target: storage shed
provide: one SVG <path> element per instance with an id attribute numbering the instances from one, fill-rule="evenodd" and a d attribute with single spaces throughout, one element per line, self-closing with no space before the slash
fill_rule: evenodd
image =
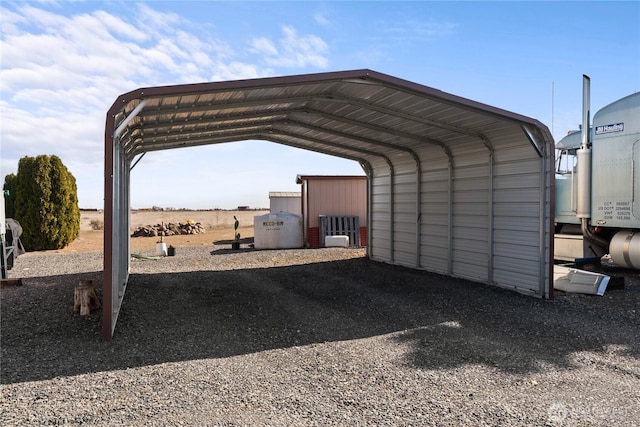
<path id="1" fill-rule="evenodd" d="M 111 340 L 129 277 L 130 168 L 148 151 L 254 139 L 260 139 L 358 161 L 367 177 L 368 222 L 367 253 L 371 259 L 430 271 L 506 288 L 541 297 L 551 296 L 553 280 L 553 197 L 554 143 L 548 128 L 537 120 L 367 69 L 247 80 L 142 88 L 120 95 L 107 113 L 105 132 L 105 180 L 104 301 L 102 339 Z"/>
<path id="2" fill-rule="evenodd" d="M 298 215 L 302 215 L 301 192 L 269 192 L 270 208 L 270 213 L 287 212 Z"/>
<path id="3" fill-rule="evenodd" d="M 323 246 L 323 227 L 326 235 L 327 227 L 335 231 L 330 235 L 352 233 L 357 233 L 357 239 L 351 236 L 351 245 L 366 246 L 367 214 L 367 179 L 366 175 L 358 176 L 336 176 L 298 175 L 295 182 L 301 185 L 303 222 L 304 226 L 304 236 L 307 246 L 314 248 Z"/>

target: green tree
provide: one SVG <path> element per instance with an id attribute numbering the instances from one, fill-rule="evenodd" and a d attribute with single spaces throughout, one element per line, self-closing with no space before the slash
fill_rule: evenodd
<path id="1" fill-rule="evenodd" d="M 21 240 L 27 250 L 42 250 L 61 249 L 78 237 L 80 229 L 80 213 L 78 205 L 76 180 L 57 156 L 40 155 L 36 157 L 24 156 L 19 162 L 17 175 L 15 180 L 14 217 L 21 225 L 23 229 Z"/>
<path id="2" fill-rule="evenodd" d="M 7 218 L 14 218 L 15 212 L 15 195 L 16 175 L 12 173 L 4 177 L 5 179 L 3 187 L 3 191 L 8 193 L 5 197 L 5 213 Z"/>

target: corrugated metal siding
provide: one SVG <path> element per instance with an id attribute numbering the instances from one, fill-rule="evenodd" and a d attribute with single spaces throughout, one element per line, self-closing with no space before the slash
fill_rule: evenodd
<path id="1" fill-rule="evenodd" d="M 475 144 L 463 144 L 454 151 L 453 211 L 452 272 L 454 276 L 485 282 L 489 279 L 489 250 L 490 244 L 489 225 L 490 221 L 489 214 L 491 174 L 489 151 L 483 145 Z"/>
<path id="2" fill-rule="evenodd" d="M 461 142 L 453 152 L 452 190 L 450 207 L 448 159 L 438 147 L 427 146 L 416 150 L 422 160 L 421 185 L 420 228 L 416 226 L 417 217 L 416 200 L 416 163 L 408 156 L 394 157 L 393 213 L 390 209 L 389 175 L 377 175 L 372 182 L 372 242 L 371 254 L 373 258 L 473 280 L 534 292 L 540 284 L 538 279 L 522 281 L 522 272 L 540 272 L 542 260 L 540 254 L 540 186 L 542 169 L 539 158 L 529 146 L 512 142 L 511 137 L 492 139 L 494 153 L 482 144 Z M 393 216 L 392 230 L 381 222 Z M 420 236 L 419 259 L 416 259 L 416 240 Z M 449 224 L 450 208 L 453 222 Z"/>
<path id="3" fill-rule="evenodd" d="M 517 145 L 510 141 L 497 138 L 502 143 L 496 151 L 495 160 L 496 177 L 494 181 L 495 202 L 494 207 L 494 282 L 502 286 L 519 289 L 521 291 L 539 292 L 539 281 L 545 262 L 540 253 L 541 229 L 540 214 L 544 215 L 540 202 L 542 193 L 547 195 L 539 158 L 525 145 Z"/>
<path id="4" fill-rule="evenodd" d="M 394 215 L 393 233 L 394 239 L 394 262 L 402 265 L 416 267 L 417 211 L 417 204 L 416 189 L 417 177 L 416 173 L 417 165 L 415 160 L 408 155 L 397 156 L 394 160 L 394 168 L 395 172 L 394 183 L 394 205 L 393 203 Z"/>
<path id="5" fill-rule="evenodd" d="M 373 245 L 370 253 L 373 258 L 482 282 L 486 282 L 527 292 L 540 293 L 540 273 L 544 274 L 548 251 L 540 251 L 541 240 L 549 238 L 550 229 L 541 238 L 541 200 L 549 200 L 548 188 L 541 190 L 543 169 L 540 158 L 531 147 L 522 143 L 521 135 L 508 133 L 504 127 L 505 135 L 490 139 L 491 146 L 462 141 L 453 151 L 452 194 L 449 194 L 449 162 L 439 147 L 427 146 L 416 149 L 421 161 L 421 210 L 420 228 L 416 226 L 417 216 L 415 200 L 416 177 L 415 162 L 407 156 L 394 158 L 393 213 L 389 211 L 389 176 L 378 176 L 372 183 L 372 228 Z M 393 217 L 392 230 L 380 223 L 391 216 Z M 421 242 L 417 250 L 416 241 L 419 236 Z M 449 225 L 450 208 L 453 221 Z M 419 249 L 419 259 L 415 258 Z"/>
<path id="6" fill-rule="evenodd" d="M 391 214 L 390 207 L 390 177 L 389 170 L 378 168 L 375 173 L 370 182 L 371 192 L 371 206 L 369 230 L 370 238 L 371 243 L 369 249 L 370 256 L 374 259 L 388 262 L 392 261 L 390 233 L 391 227 L 389 220 Z"/>
<path id="7" fill-rule="evenodd" d="M 501 172 L 495 181 L 495 197 L 494 218 L 495 226 L 494 267 L 494 281 L 503 286 L 538 292 L 539 284 L 538 279 L 532 279 L 540 274 L 540 217 L 541 213 L 540 192 L 546 190 L 540 188 L 542 180 L 542 172 L 539 159 L 535 157 L 524 147 L 505 147 L 499 151 L 496 157 L 496 170 Z"/>
<path id="8" fill-rule="evenodd" d="M 419 152 L 423 161 L 421 184 L 422 195 L 421 202 L 421 222 L 420 267 L 432 271 L 442 274 L 448 274 L 449 258 L 449 213 L 450 209 L 449 190 L 450 182 L 449 159 L 440 147 L 425 147 Z"/>

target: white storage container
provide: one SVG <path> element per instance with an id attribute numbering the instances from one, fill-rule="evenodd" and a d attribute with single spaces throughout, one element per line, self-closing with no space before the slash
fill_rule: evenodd
<path id="1" fill-rule="evenodd" d="M 333 236 L 325 236 L 325 247 L 348 247 L 349 245 L 349 237 L 345 235 L 335 235 Z"/>
<path id="2" fill-rule="evenodd" d="M 304 246 L 303 233 L 303 221 L 301 216 L 286 212 L 273 213 L 254 217 L 254 248 L 261 249 L 296 248 L 300 248 Z"/>

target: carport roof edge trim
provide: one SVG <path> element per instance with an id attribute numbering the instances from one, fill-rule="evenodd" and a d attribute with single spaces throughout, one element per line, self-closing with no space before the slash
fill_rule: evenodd
<path id="1" fill-rule="evenodd" d="M 108 111 L 107 116 L 107 123 L 110 117 L 114 118 L 131 101 L 175 95 L 186 95 L 238 89 L 255 89 L 296 84 L 329 82 L 333 80 L 338 81 L 347 79 L 376 80 L 391 86 L 399 87 L 411 92 L 415 92 L 430 99 L 462 106 L 522 122 L 544 127 L 544 125 L 536 119 L 446 92 L 424 85 L 368 69 L 354 70 L 269 77 L 250 79 L 170 85 L 139 88 L 118 96 Z"/>

